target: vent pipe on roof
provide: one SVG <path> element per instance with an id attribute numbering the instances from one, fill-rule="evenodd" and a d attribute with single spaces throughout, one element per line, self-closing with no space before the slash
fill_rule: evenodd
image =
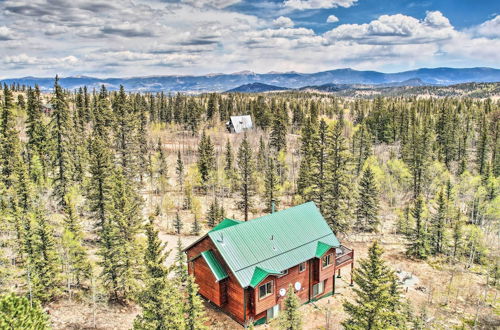
<path id="1" fill-rule="evenodd" d="M 274 234 L 273 236 L 272 234 L 270 239 L 272 243 L 272 247 L 273 251 L 276 251 L 276 247 L 274 243 Z"/>

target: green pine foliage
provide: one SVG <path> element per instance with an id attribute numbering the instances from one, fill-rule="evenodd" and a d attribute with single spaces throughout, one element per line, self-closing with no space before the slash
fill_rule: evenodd
<path id="1" fill-rule="evenodd" d="M 249 217 L 249 213 L 252 206 L 253 205 L 252 198 L 254 194 L 254 171 L 255 167 L 253 157 L 252 149 L 249 142 L 246 133 L 238 151 L 238 158 L 239 180 L 240 181 L 239 188 L 241 198 L 238 204 L 238 208 L 243 212 L 245 221 L 248 221 Z"/>
<path id="2" fill-rule="evenodd" d="M 289 330 L 299 330 L 303 328 L 302 316 L 299 310 L 301 304 L 299 298 L 295 293 L 292 286 L 290 284 L 283 302 L 283 310 L 280 314 L 278 319 L 280 329 Z"/>
<path id="3" fill-rule="evenodd" d="M 407 255 L 420 259 L 426 259 L 428 256 L 430 251 L 428 234 L 427 230 L 426 221 L 424 213 L 424 202 L 423 198 L 420 194 L 415 201 L 411 213 L 415 224 L 415 228 L 411 233 L 409 237 L 409 245 L 407 249 Z"/>
<path id="4" fill-rule="evenodd" d="M 355 225 L 358 230 L 367 231 L 376 231 L 380 222 L 378 218 L 379 200 L 377 183 L 375 181 L 373 170 L 368 166 L 363 172 L 358 188 L 359 194 L 356 211 L 356 223 Z"/>
<path id="5" fill-rule="evenodd" d="M 198 159 L 197 163 L 199 172 L 200 172 L 202 184 L 206 185 L 209 180 L 210 176 L 215 169 L 215 150 L 210 138 L 211 137 L 206 135 L 205 131 L 203 131 L 199 144 L 198 151 Z"/>
<path id="6" fill-rule="evenodd" d="M 6 295 L 0 296 L 0 329 L 27 329 L 46 330 L 51 329 L 48 315 L 44 312 L 38 303 L 31 303 L 27 298 L 18 296 L 18 295 L 12 293 Z"/>
<path id="7" fill-rule="evenodd" d="M 359 260 L 358 267 L 354 269 L 353 278 L 355 285 L 354 289 L 355 297 L 354 301 L 344 301 L 343 306 L 349 317 L 342 324 L 345 329 L 403 329 L 407 328 L 403 311 L 402 304 L 396 277 L 393 271 L 389 269 L 382 258 L 383 250 L 376 241 L 368 250 L 368 258 Z"/>
<path id="8" fill-rule="evenodd" d="M 186 329 L 191 330 L 199 330 L 208 329 L 208 327 L 204 324 L 208 321 L 205 315 L 205 308 L 201 299 L 198 293 L 198 286 L 195 281 L 195 277 L 191 276 L 187 276 L 186 291 L 186 299 L 185 303 L 184 310 L 186 314 Z"/>

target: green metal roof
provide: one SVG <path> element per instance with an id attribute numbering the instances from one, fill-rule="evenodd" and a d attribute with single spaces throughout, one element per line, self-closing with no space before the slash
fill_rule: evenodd
<path id="1" fill-rule="evenodd" d="M 315 255 L 317 258 L 321 258 L 327 251 L 333 247 L 333 246 L 324 243 L 320 241 L 318 241 Z"/>
<path id="2" fill-rule="evenodd" d="M 215 277 L 217 282 L 228 277 L 228 275 L 222 266 L 217 260 L 215 256 L 211 250 L 208 250 L 203 252 L 202 251 L 201 255 L 204 259 L 208 265 Z"/>
<path id="3" fill-rule="evenodd" d="M 309 202 L 294 207 L 245 222 L 240 222 L 236 225 L 232 225 L 215 231 L 210 231 L 208 235 L 243 288 L 256 283 L 253 279 L 257 267 L 277 273 L 315 257 L 319 241 L 332 247 L 338 247 L 340 243 L 324 219 L 319 210 L 313 202 Z"/>
<path id="4" fill-rule="evenodd" d="M 211 230 L 209 231 L 212 232 L 217 231 L 222 229 L 236 225 L 242 223 L 242 221 L 240 221 L 232 219 L 225 218 L 216 226 Z"/>
<path id="5" fill-rule="evenodd" d="M 269 275 L 276 275 L 281 274 L 281 272 L 265 269 L 263 269 L 259 267 L 255 267 L 255 268 L 250 284 L 251 288 L 256 286 L 264 279 Z"/>

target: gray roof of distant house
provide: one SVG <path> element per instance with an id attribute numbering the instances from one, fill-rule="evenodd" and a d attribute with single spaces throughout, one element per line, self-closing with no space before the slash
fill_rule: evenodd
<path id="1" fill-rule="evenodd" d="M 244 115 L 240 116 L 232 116 L 230 117 L 230 121 L 234 129 L 235 134 L 236 133 L 240 133 L 246 130 L 252 129 L 253 127 L 252 120 L 250 115 Z"/>

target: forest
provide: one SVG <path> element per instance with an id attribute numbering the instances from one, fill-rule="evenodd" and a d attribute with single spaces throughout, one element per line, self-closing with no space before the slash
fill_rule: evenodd
<path id="1" fill-rule="evenodd" d="M 210 93 L 197 95 L 108 91 L 104 85 L 98 90 L 64 90 L 56 77 L 52 93 L 42 93 L 37 86 L 5 85 L 1 87 L 0 122 L 0 289 L 0 324 L 39 329 L 123 328 L 146 329 L 231 329 L 237 323 L 221 316 L 197 295 L 197 285 L 187 271 L 183 248 L 226 218 L 248 220 L 270 212 L 274 201 L 278 210 L 313 200 L 339 239 L 356 250 L 355 288 L 342 288 L 340 297 L 299 308 L 290 296 L 290 310 L 272 327 L 287 329 L 337 329 L 340 323 L 347 329 L 431 329 L 435 328 L 490 329 L 500 326 L 500 244 L 500 104 L 498 99 L 455 97 L 344 97 L 326 93 L 298 91 L 254 94 Z M 242 134 L 229 134 L 225 124 L 233 115 L 251 115 L 254 127 Z M 418 277 L 420 284 L 405 289 L 391 277 L 402 272 Z M 372 311 L 362 301 L 378 303 L 383 314 L 368 327 L 367 318 Z M 27 313 L 25 324 L 18 316 Z"/>

